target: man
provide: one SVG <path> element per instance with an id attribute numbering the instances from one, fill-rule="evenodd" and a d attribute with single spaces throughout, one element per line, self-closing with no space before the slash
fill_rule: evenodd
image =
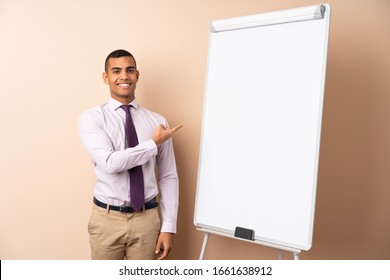
<path id="1" fill-rule="evenodd" d="M 105 62 L 105 71 L 102 76 L 103 80 L 109 87 L 111 97 L 108 102 L 85 112 L 79 117 L 79 133 L 82 142 L 93 161 L 97 179 L 95 184 L 92 211 L 88 227 L 90 237 L 91 253 L 92 259 L 164 259 L 169 253 L 173 244 L 173 235 L 176 231 L 178 200 L 178 179 L 172 142 L 171 137 L 181 126 L 169 128 L 167 122 L 163 117 L 140 106 L 135 99 L 135 91 L 139 76 L 134 56 L 125 50 L 117 50 L 109 54 Z M 159 205 L 156 200 L 158 193 L 160 197 Z M 160 208 L 161 220 L 158 211 L 158 204 Z M 140 203 L 135 202 L 141 196 Z"/>

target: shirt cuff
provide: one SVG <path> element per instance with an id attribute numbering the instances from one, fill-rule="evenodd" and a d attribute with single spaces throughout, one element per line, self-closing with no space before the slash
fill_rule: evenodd
<path id="1" fill-rule="evenodd" d="M 162 223 L 162 226 L 160 232 L 176 233 L 176 223 L 170 222 L 164 222 L 166 223 Z"/>
<path id="2" fill-rule="evenodd" d="M 153 150 L 154 148 L 155 155 L 157 155 L 157 151 L 158 152 L 156 143 L 151 139 L 147 141 L 142 143 L 144 147 L 148 150 Z"/>

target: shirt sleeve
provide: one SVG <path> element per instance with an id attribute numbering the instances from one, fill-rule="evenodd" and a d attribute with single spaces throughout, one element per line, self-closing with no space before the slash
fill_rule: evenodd
<path id="1" fill-rule="evenodd" d="M 145 163 L 153 157 L 157 155 L 157 147 L 154 141 L 151 139 L 134 147 L 125 149 L 123 150 L 115 151 L 111 141 L 109 137 L 102 127 L 101 117 L 97 113 L 89 112 L 84 112 L 79 118 L 78 124 L 79 134 L 82 142 L 93 161 L 101 170 L 107 173 L 119 173 Z"/>
<path id="2" fill-rule="evenodd" d="M 176 233 L 177 217 L 178 208 L 179 204 L 179 181 L 177 173 L 173 146 L 172 139 L 170 139 L 158 146 L 159 151 L 157 158 L 158 181 L 160 192 L 160 210 L 162 223 L 161 232 L 167 232 Z"/>

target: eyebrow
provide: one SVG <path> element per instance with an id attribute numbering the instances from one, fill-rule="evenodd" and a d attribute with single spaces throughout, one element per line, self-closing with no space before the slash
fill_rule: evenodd
<path id="1" fill-rule="evenodd" d="M 122 68 L 118 67 L 113 67 L 112 66 L 111 71 L 122 70 Z M 131 69 L 136 69 L 136 67 L 134 66 L 130 66 L 126 68 L 126 70 Z"/>

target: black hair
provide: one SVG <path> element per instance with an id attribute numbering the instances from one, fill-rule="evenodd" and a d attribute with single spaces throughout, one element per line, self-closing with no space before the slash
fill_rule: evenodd
<path id="1" fill-rule="evenodd" d="M 128 56 L 133 58 L 136 66 L 136 62 L 134 57 L 131 53 L 127 51 L 122 49 L 118 49 L 110 53 L 107 57 L 105 61 L 105 70 L 107 73 L 108 67 L 108 62 L 110 58 L 118 58 Z"/>

